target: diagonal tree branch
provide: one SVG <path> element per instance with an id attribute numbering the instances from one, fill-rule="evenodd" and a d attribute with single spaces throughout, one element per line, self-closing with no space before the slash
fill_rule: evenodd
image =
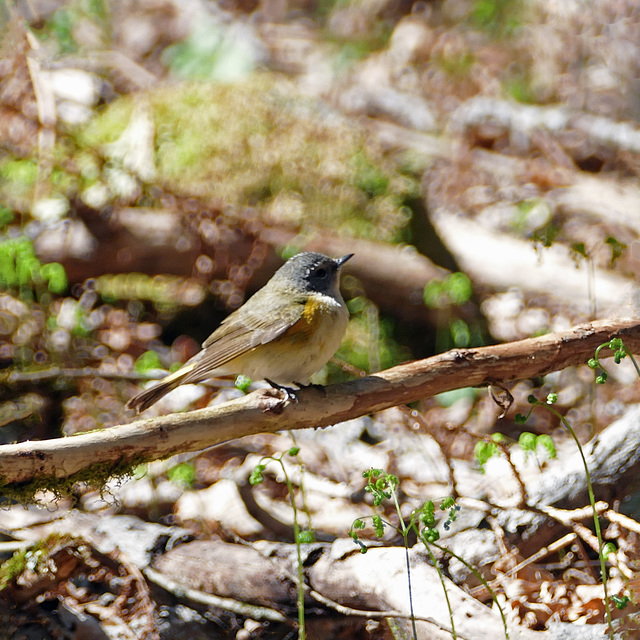
<path id="1" fill-rule="evenodd" d="M 167 457 L 180 452 L 195 451 L 233 439 L 264 432 L 326 426 L 454 389 L 530 378 L 587 362 L 599 345 L 617 337 L 622 338 L 629 352 L 640 353 L 640 321 L 636 319 L 610 319 L 576 326 L 568 330 L 506 344 L 472 349 L 455 349 L 433 357 L 400 365 L 364 378 L 330 386 L 323 390 L 306 388 L 299 391 L 297 403 L 288 402 L 283 406 L 277 391 L 259 390 L 239 399 L 209 408 L 155 418 L 137 420 L 128 424 L 66 438 L 0 446 L 0 493 L 23 487 L 46 486 L 46 482 L 61 478 L 76 480 L 91 478 L 90 470 L 98 465 L 102 474 L 121 473 L 127 464 Z"/>

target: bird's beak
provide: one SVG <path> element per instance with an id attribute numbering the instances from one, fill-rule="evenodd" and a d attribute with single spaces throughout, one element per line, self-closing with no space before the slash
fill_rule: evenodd
<path id="1" fill-rule="evenodd" d="M 335 261 L 336 266 L 339 268 L 346 262 L 355 255 L 352 253 L 353 254 L 348 254 L 337 259 Z"/>

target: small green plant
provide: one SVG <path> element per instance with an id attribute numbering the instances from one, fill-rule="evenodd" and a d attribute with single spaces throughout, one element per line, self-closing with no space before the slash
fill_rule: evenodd
<path id="1" fill-rule="evenodd" d="M 587 276 L 588 295 L 591 303 L 591 314 L 592 318 L 597 318 L 597 301 L 595 295 L 596 264 L 594 257 L 596 248 L 602 248 L 602 242 L 590 248 L 583 242 L 575 242 L 570 244 L 570 254 L 578 268 L 583 260 L 586 266 Z M 538 228 L 530 235 L 536 250 L 541 246 L 547 248 L 553 245 L 561 234 L 561 228 L 552 220 Z M 611 251 L 610 265 L 612 268 L 628 246 L 610 235 L 603 242 Z"/>
<path id="2" fill-rule="evenodd" d="M 364 490 L 372 495 L 374 507 L 380 506 L 384 500 L 392 500 L 398 515 L 399 524 L 396 528 L 377 514 L 368 517 L 374 529 L 376 537 L 381 538 L 384 534 L 385 525 L 393 528 L 401 534 L 404 542 L 409 598 L 409 604 L 413 638 L 417 640 L 417 633 L 414 610 L 409 555 L 408 535 L 411 530 L 418 531 L 418 518 L 417 511 L 413 511 L 408 524 L 403 520 L 397 494 L 399 479 L 395 475 L 386 473 L 385 470 L 372 468 L 362 474 L 368 480 Z M 356 519 L 353 524 L 348 534 L 360 548 L 361 553 L 367 553 L 367 548 L 359 538 L 358 531 L 363 530 L 366 526 L 364 519 Z M 442 582 L 449 609 L 450 619 L 454 638 L 456 637 L 454 621 L 445 586 Z"/>
<path id="3" fill-rule="evenodd" d="M 25 237 L 19 237 L 4 240 L 0 242 L 0 290 L 18 291 L 23 299 L 32 300 L 35 293 L 39 296 L 47 290 L 56 294 L 64 293 L 68 285 L 65 268 L 57 262 L 42 264 L 36 255 L 31 240 Z"/>
<path id="4" fill-rule="evenodd" d="M 485 473 L 485 464 L 492 458 L 500 454 L 501 450 L 499 444 L 504 438 L 503 434 L 499 433 L 495 433 L 490 436 L 491 440 L 481 440 L 476 443 L 474 450 L 474 456 L 479 465 L 479 469 L 481 473 Z"/>
<path id="5" fill-rule="evenodd" d="M 533 395 L 528 396 L 528 401 L 531 405 L 529 412 L 524 416 L 520 414 L 516 415 L 516 420 L 521 424 L 525 422 L 536 407 L 543 407 L 559 419 L 569 432 L 576 444 L 581 457 L 586 476 L 587 490 L 593 514 L 594 526 L 598 542 L 600 566 L 604 593 L 604 603 L 607 621 L 610 637 L 613 640 L 614 635 L 612 623 L 611 610 L 607 587 L 606 556 L 605 550 L 598 513 L 596 508 L 595 497 L 591 478 L 587 462 L 580 442 L 574 430 L 566 418 L 556 409 L 552 406 L 557 400 L 557 393 L 548 394 L 545 402 L 541 402 Z M 598 351 L 596 351 L 596 360 L 597 356 Z"/>
<path id="6" fill-rule="evenodd" d="M 473 292 L 471 281 L 465 273 L 459 272 L 454 272 L 442 279 L 433 279 L 426 284 L 423 291 L 423 301 L 428 308 L 443 311 L 443 321 L 438 323 L 436 342 L 436 351 L 440 352 L 452 347 L 469 347 L 477 338 L 469 325 L 462 319 L 449 317 L 448 308 L 464 305 L 471 299 Z"/>
<path id="7" fill-rule="evenodd" d="M 560 228 L 553 222 L 549 222 L 534 231 L 531 237 L 535 245 L 541 245 L 546 248 L 552 246 L 560 232 Z"/>
<path id="8" fill-rule="evenodd" d="M 12 210 L 4 206 L 0 205 L 0 228 L 2 228 L 14 221 L 14 214 Z"/>
<path id="9" fill-rule="evenodd" d="M 630 598 L 627 596 L 620 596 L 615 594 L 611 596 L 611 600 L 615 606 L 617 610 L 622 610 L 626 608 L 630 602 Z"/>
<path id="10" fill-rule="evenodd" d="M 192 463 L 184 462 L 170 468 L 167 472 L 167 476 L 172 483 L 183 488 L 188 489 L 192 489 L 196 479 L 196 474 L 194 465 Z"/>
<path id="11" fill-rule="evenodd" d="M 55 565 L 48 561 L 51 554 L 57 549 L 69 544 L 73 544 L 72 535 L 52 533 L 48 537 L 39 540 L 31 545 L 15 552 L 10 558 L 0 565 L 0 593 L 4 590 L 22 574 L 26 571 L 38 574 L 46 574 L 55 569 Z"/>
<path id="12" fill-rule="evenodd" d="M 615 338 L 598 346 L 593 357 L 587 363 L 592 370 L 601 370 L 596 376 L 596 384 L 604 384 L 608 378 L 608 374 L 600 362 L 599 358 L 600 352 L 604 349 L 608 349 L 614 352 L 613 356 L 615 364 L 619 364 L 624 358 L 628 356 L 633 364 L 638 375 L 640 378 L 640 368 L 633 355 L 629 352 L 620 338 Z"/>
<path id="13" fill-rule="evenodd" d="M 252 384 L 252 379 L 244 375 L 238 375 L 235 381 L 234 386 L 245 394 L 248 393 L 250 385 Z"/>
<path id="14" fill-rule="evenodd" d="M 399 526 L 394 526 L 377 514 L 355 520 L 348 534 L 360 548 L 361 553 L 367 553 L 367 547 L 360 539 L 358 532 L 366 528 L 365 520 L 369 519 L 377 538 L 383 537 L 385 527 L 391 527 L 401 534 L 404 542 L 410 602 L 410 611 L 414 638 L 417 637 L 414 614 L 409 557 L 408 536 L 412 531 L 424 545 L 440 579 L 449 611 L 452 637 L 457 638 L 455 628 L 453 614 L 446 588 L 446 584 L 439 564 L 431 549 L 433 545 L 442 552 L 460 561 L 487 589 L 499 609 L 505 632 L 505 638 L 509 638 L 506 618 L 494 592 L 483 576 L 462 557 L 438 543 L 440 533 L 437 527 L 436 506 L 432 500 L 428 500 L 418 509 L 412 510 L 408 523 L 403 520 L 397 493 L 399 482 L 397 477 L 382 470 L 372 468 L 362 474 L 367 480 L 365 491 L 373 496 L 374 506 L 380 506 L 384 500 L 392 500 L 398 517 Z M 447 531 L 456 519 L 460 508 L 452 497 L 445 497 L 438 508 L 448 514 L 442 527 Z"/>
<path id="15" fill-rule="evenodd" d="M 447 592 L 445 580 L 437 560 L 431 550 L 430 545 L 434 545 L 443 552 L 455 557 L 477 576 L 482 583 L 486 586 L 496 602 L 495 594 L 481 575 L 463 559 L 443 546 L 436 544 L 441 535 L 437 528 L 436 507 L 433 501 L 427 500 L 421 508 L 412 510 L 408 523 L 403 519 L 397 492 L 399 482 L 398 477 L 383 470 L 372 468 L 362 474 L 367 480 L 365 491 L 372 495 L 374 506 L 379 506 L 386 500 L 392 500 L 398 517 L 399 525 L 395 526 L 376 514 L 355 520 L 348 534 L 360 548 L 361 553 L 367 553 L 367 547 L 361 540 L 358 532 L 366 528 L 365 520 L 369 520 L 374 530 L 376 537 L 381 538 L 384 534 L 385 527 L 391 527 L 401 534 L 404 542 L 409 598 L 410 614 L 414 639 L 417 638 L 411 581 L 408 537 L 412 531 L 423 543 L 440 579 L 449 611 L 452 637 L 457 638 L 453 613 Z M 459 507 L 450 496 L 441 501 L 439 509 L 448 513 L 443 525 L 444 530 L 448 530 L 457 517 Z M 506 620 L 500 607 L 506 637 L 508 638 Z"/>
<path id="16" fill-rule="evenodd" d="M 441 279 L 432 279 L 424 286 L 423 297 L 426 306 L 433 309 L 437 309 L 446 306 L 459 306 L 469 301 L 473 292 L 471 281 L 465 273 L 459 272 L 454 272 Z"/>
<path id="17" fill-rule="evenodd" d="M 499 433 L 492 433 L 489 440 L 482 440 L 476 443 L 474 450 L 474 456 L 479 465 L 479 469 L 481 473 L 485 472 L 484 465 L 493 457 L 499 455 L 506 446 L 515 443 L 503 434 Z M 522 432 L 519 437 L 517 444 L 525 453 L 525 455 L 531 454 L 536 455 L 539 447 L 548 453 L 549 458 L 555 458 L 557 454 L 555 445 L 551 437 L 545 434 L 538 435 L 530 432 Z M 522 416 L 516 416 L 516 423 L 521 424 Z"/>
<path id="18" fill-rule="evenodd" d="M 11 582 L 22 574 L 27 569 L 35 572 L 46 551 L 42 540 L 32 546 L 15 552 L 12 557 L 0 565 L 0 592 L 6 588 Z"/>
<path id="19" fill-rule="evenodd" d="M 145 374 L 150 371 L 163 368 L 158 355 L 157 352 L 151 350 L 143 353 L 136 360 L 134 366 L 135 370 L 140 374 Z"/>
<path id="20" fill-rule="evenodd" d="M 293 514 L 293 524 L 297 558 L 297 591 L 298 633 L 299 640 L 305 640 L 306 635 L 305 624 L 304 597 L 304 577 L 301 548 L 301 544 L 314 542 L 315 536 L 311 528 L 301 529 L 298 518 L 298 510 L 294 496 L 294 486 L 288 474 L 284 461 L 285 457 L 298 457 L 299 447 L 295 446 L 277 456 L 264 456 L 250 474 L 249 483 L 253 486 L 260 484 L 264 481 L 263 473 L 269 461 L 273 461 L 279 465 L 283 474 L 291 502 Z"/>
<path id="21" fill-rule="evenodd" d="M 613 236 L 606 237 L 605 243 L 610 246 L 611 253 L 610 266 L 613 267 L 615 263 L 621 256 L 627 247 L 626 244 L 619 241 Z"/>

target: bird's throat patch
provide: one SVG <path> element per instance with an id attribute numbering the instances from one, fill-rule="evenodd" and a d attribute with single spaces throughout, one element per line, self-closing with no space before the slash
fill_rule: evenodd
<path id="1" fill-rule="evenodd" d="M 301 338 L 309 338 L 319 327 L 328 311 L 327 304 L 320 295 L 317 296 L 311 295 L 305 304 L 300 319 L 291 327 L 287 333 L 291 336 L 295 335 Z"/>

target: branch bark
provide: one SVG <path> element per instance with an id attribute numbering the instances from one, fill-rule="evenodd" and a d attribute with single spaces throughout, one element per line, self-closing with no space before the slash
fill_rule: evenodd
<path id="1" fill-rule="evenodd" d="M 137 420 L 128 424 L 66 438 L 0 446 L 0 489 L 19 489 L 26 484 L 44 486 L 55 478 L 86 479 L 88 471 L 97 464 L 102 465 L 102 472 L 122 470 L 123 464 L 168 457 L 179 452 L 196 451 L 233 439 L 264 432 L 326 426 L 458 388 L 530 378 L 587 362 L 598 346 L 616 337 L 621 337 L 631 353 L 640 353 L 640 321 L 636 319 L 610 319 L 579 325 L 568 330 L 516 342 L 474 349 L 457 349 L 426 359 L 407 363 L 364 378 L 330 386 L 323 390 L 307 388 L 298 391 L 298 403 L 286 402 L 284 406 L 278 392 L 261 389 L 242 398 L 209 408 L 157 418 Z"/>

